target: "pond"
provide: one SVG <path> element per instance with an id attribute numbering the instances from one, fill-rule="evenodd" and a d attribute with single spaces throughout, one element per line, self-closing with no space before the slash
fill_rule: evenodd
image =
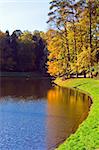
<path id="1" fill-rule="evenodd" d="M 0 80 L 0 150 L 53 150 L 57 147 L 71 134 L 75 132 L 81 122 L 87 117 L 91 103 L 89 96 L 82 93 L 76 90 L 69 89 L 56 86 L 52 88 L 50 80 L 46 78 L 44 79 L 34 79 L 18 78 L 14 78 L 2 77 Z"/>

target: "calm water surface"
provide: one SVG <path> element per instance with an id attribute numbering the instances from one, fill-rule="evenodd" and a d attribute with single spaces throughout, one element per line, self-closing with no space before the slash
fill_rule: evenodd
<path id="1" fill-rule="evenodd" d="M 34 79 L 12 78 L 1 78 L 0 81 L 0 150 L 53 150 L 68 137 L 71 133 L 75 132 L 80 123 L 87 117 L 89 109 L 90 103 L 90 98 L 86 95 L 74 90 L 58 87 L 52 87 L 50 81 L 47 79 Z"/>

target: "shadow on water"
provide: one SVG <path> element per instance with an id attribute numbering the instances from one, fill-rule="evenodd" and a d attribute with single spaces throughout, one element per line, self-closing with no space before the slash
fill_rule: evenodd
<path id="1" fill-rule="evenodd" d="M 75 132 L 81 122 L 87 117 L 91 103 L 89 96 L 82 93 L 76 90 L 69 89 L 56 86 L 52 88 L 50 80 L 46 79 L 35 79 L 15 78 L 9 78 L 1 78 L 0 83 L 1 90 L 0 93 L 0 150 L 10 149 L 23 150 L 53 150 L 61 143 L 71 134 Z"/>
<path id="2" fill-rule="evenodd" d="M 41 98 L 46 97 L 47 93 L 47 91 L 51 88 L 51 84 L 50 79 L 40 79 L 40 78 L 38 79 L 34 78 L 36 79 L 22 78 L 11 78 L 3 77 L 5 78 L 1 78 L 0 82 L 1 88 L 1 96 L 7 96 L 16 97 L 20 97 L 24 99 L 25 100 L 31 97 L 34 101 L 35 98 L 35 100 Z"/>

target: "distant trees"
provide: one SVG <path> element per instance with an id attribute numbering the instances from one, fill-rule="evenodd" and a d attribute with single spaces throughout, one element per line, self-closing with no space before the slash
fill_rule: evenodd
<path id="1" fill-rule="evenodd" d="M 13 55 L 13 50 L 11 46 L 10 45 L 10 38 L 9 33 L 7 30 L 6 33 L 1 33 L 3 34 L 2 38 L 0 35 L 0 69 L 2 70 L 4 67 L 6 71 L 7 70 L 9 69 L 10 71 L 14 69 L 15 65 L 15 63 Z"/>
<path id="2" fill-rule="evenodd" d="M 65 75 L 69 77 L 70 75 L 75 74 L 78 78 L 78 74 L 84 74 L 84 77 L 86 77 L 86 73 L 90 73 L 90 76 L 92 76 L 92 71 L 94 67 L 99 65 L 98 63 L 99 61 L 99 39 L 98 35 L 99 25 L 99 15 L 98 17 L 99 10 L 99 6 L 98 1 L 94 0 L 78 0 L 80 1 L 72 0 L 52 0 L 50 3 L 50 7 L 49 18 L 48 22 L 51 26 L 51 28 L 48 32 L 52 31 L 52 34 L 54 29 L 54 37 L 50 34 L 48 35 L 53 37 L 49 37 L 48 48 L 49 52 L 48 61 L 48 72 L 53 76 L 61 76 Z"/>
<path id="3" fill-rule="evenodd" d="M 47 53 L 46 43 L 44 39 L 41 38 L 39 30 L 33 33 L 32 33 L 28 31 L 24 31 L 23 33 L 19 30 L 15 30 L 10 36 L 9 31 L 6 31 L 6 33 L 4 33 L 0 31 L 0 70 L 5 71 L 36 71 L 45 72 L 46 70 L 46 68 L 47 54 L 44 53 L 46 52 Z"/>

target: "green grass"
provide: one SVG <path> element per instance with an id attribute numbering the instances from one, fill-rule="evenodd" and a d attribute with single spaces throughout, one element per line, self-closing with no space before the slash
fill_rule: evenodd
<path id="1" fill-rule="evenodd" d="M 69 137 L 66 141 L 57 148 L 57 150 L 99 150 L 99 80 L 91 79 L 71 79 L 64 81 L 63 81 L 59 78 L 55 80 L 55 83 L 61 86 L 66 87 L 76 87 L 90 94 L 92 98 L 93 104 L 92 103 L 91 108 L 89 114 L 87 118 L 79 127 L 76 132 Z"/>

